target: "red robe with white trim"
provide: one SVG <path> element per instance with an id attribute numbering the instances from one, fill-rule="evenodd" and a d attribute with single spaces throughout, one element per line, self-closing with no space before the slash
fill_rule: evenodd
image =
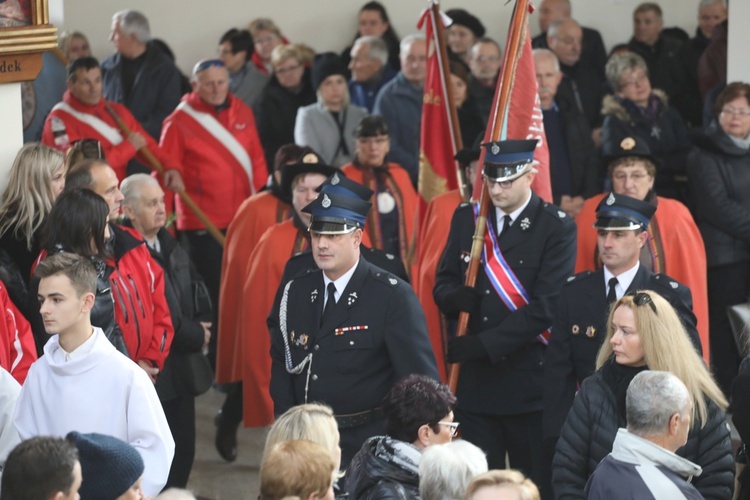
<path id="1" fill-rule="evenodd" d="M 252 164 L 252 186 L 247 172 L 227 148 L 192 117 L 180 109 L 175 110 L 164 122 L 160 144 L 164 150 L 178 160 L 187 192 L 213 223 L 220 229 L 226 229 L 243 201 L 263 187 L 267 183 L 268 173 L 265 157 L 257 132 L 253 112 L 243 101 L 229 94 L 227 100 L 228 105 L 219 109 L 204 102 L 195 91 L 182 97 L 182 101 L 188 103 L 195 111 L 209 114 L 228 130 L 247 152 Z M 176 199 L 178 213 L 177 226 L 179 230 L 198 230 L 205 229 L 204 225 L 181 200 Z"/>
<path id="2" fill-rule="evenodd" d="M 127 162 L 135 158 L 145 165 L 149 165 L 148 160 L 135 150 L 132 144 L 124 138 L 117 146 L 111 142 L 94 127 L 81 121 L 76 117 L 63 110 L 59 109 L 51 111 L 45 122 L 42 137 L 42 143 L 53 148 L 66 152 L 73 142 L 83 139 L 94 139 L 100 142 L 107 162 L 113 169 L 120 181 L 124 179 L 126 175 Z M 86 105 L 72 95 L 70 91 L 66 91 L 62 101 L 80 113 L 89 114 L 101 120 L 115 129 L 119 129 L 113 117 L 105 108 L 105 103 L 110 105 L 113 109 L 132 131 L 142 134 L 146 140 L 148 149 L 153 153 L 166 169 L 177 169 L 179 166 L 173 157 L 163 152 L 155 140 L 145 130 L 124 105 L 102 99 L 97 105 Z"/>

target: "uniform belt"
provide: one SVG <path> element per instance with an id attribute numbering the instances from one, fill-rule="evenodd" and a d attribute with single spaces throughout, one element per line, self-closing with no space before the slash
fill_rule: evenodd
<path id="1" fill-rule="evenodd" d="M 382 408 L 378 407 L 374 409 L 358 413 L 343 415 L 335 415 L 335 416 L 339 429 L 352 428 L 383 419 L 384 414 Z"/>

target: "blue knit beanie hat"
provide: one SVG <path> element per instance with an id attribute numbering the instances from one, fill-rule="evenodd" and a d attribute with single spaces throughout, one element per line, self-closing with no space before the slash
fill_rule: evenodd
<path id="1" fill-rule="evenodd" d="M 65 438 L 75 444 L 78 450 L 83 479 L 81 487 L 79 491 L 81 500 L 113 500 L 124 494 L 127 490 L 133 486 L 143 474 L 145 468 L 143 460 L 138 451 L 131 445 L 115 437 L 94 433 L 82 434 L 73 430 Z"/>

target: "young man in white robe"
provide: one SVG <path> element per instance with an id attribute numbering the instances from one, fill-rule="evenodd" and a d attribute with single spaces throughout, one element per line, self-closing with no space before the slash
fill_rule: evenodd
<path id="1" fill-rule="evenodd" d="M 18 400 L 14 420 L 19 436 L 24 439 L 39 435 L 64 436 L 73 431 L 111 435 L 129 443 L 139 451 L 146 465 L 142 488 L 147 496 L 156 496 L 166 483 L 174 451 L 174 442 L 153 384 L 146 373 L 134 362 L 116 350 L 100 328 L 91 326 L 90 312 L 94 304 L 97 280 L 95 267 L 84 257 L 68 253 L 60 253 L 46 258 L 37 266 L 35 273 L 40 279 L 38 295 L 41 314 L 47 333 L 53 335 L 44 347 L 44 356 L 32 365 Z"/>

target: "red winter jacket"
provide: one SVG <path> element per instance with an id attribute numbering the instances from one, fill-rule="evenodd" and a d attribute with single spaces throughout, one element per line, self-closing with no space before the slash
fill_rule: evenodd
<path id="1" fill-rule="evenodd" d="M 145 243 L 134 229 L 109 224 L 114 237 L 113 259 L 106 263 L 114 269 L 110 276 L 111 291 L 114 303 L 115 320 L 121 331 L 130 357 L 135 362 L 143 360 L 162 370 L 170 349 L 174 334 L 174 330 L 165 296 L 164 272 L 160 265 L 153 260 Z M 46 257 L 48 251 L 42 250 L 32 269 L 32 275 L 37 264 Z"/>
<path id="2" fill-rule="evenodd" d="M 263 187 L 267 183 L 268 172 L 262 147 L 258 135 L 252 110 L 239 99 L 229 94 L 227 106 L 218 111 L 216 107 L 203 102 L 195 91 L 182 97 L 182 101 L 187 102 L 195 111 L 209 114 L 228 130 L 245 149 L 252 163 L 253 183 L 251 187 L 247 173 L 227 148 L 192 117 L 178 108 L 165 120 L 160 144 L 165 153 L 178 160 L 187 192 L 218 228 L 226 229 L 243 201 Z M 176 199 L 178 213 L 177 226 L 179 230 L 194 230 L 205 229 L 204 225 L 181 200 Z"/>
<path id="3" fill-rule="evenodd" d="M 0 280 L 0 306 L 2 315 L 0 319 L 0 366 L 11 374 L 22 386 L 30 366 L 37 358 L 36 349 L 34 339 L 29 323 L 16 307 L 10 299 L 4 284 Z"/>
<path id="4" fill-rule="evenodd" d="M 136 158 L 143 164 L 148 165 L 148 161 L 134 149 L 133 145 L 124 138 L 119 144 L 115 145 L 93 127 L 65 111 L 60 109 L 52 110 L 45 121 L 41 143 L 65 152 L 74 141 L 85 139 L 94 139 L 100 141 L 106 160 L 115 171 L 119 180 L 125 178 L 127 164 L 131 159 Z M 154 139 L 143 128 L 126 107 L 118 103 L 102 100 L 97 104 L 92 106 L 83 103 L 73 96 L 70 91 L 66 91 L 62 100 L 77 112 L 94 116 L 114 128 L 119 130 L 114 119 L 106 109 L 105 104 L 109 104 L 128 126 L 132 131 L 141 133 L 147 141 L 148 148 L 161 162 L 165 169 L 173 169 L 178 167 L 173 159 L 163 153 Z"/>

